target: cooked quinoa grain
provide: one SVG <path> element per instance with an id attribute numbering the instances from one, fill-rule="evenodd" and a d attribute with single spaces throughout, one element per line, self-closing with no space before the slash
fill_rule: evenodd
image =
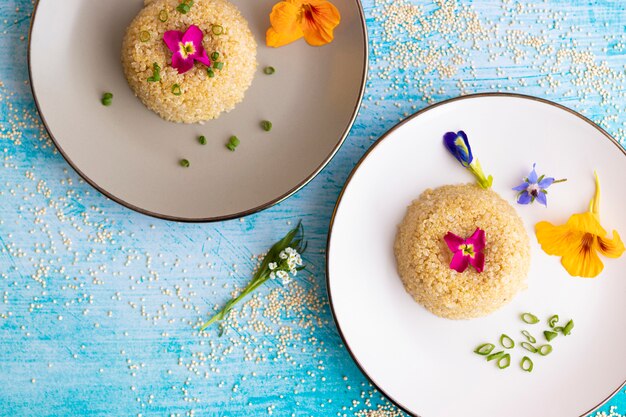
<path id="1" fill-rule="evenodd" d="M 521 290 L 526 288 L 526 280 L 530 263 L 530 251 L 529 238 L 519 217 L 512 206 L 491 190 L 485 190 L 473 184 L 460 185 L 449 185 L 426 190 L 411 205 L 398 229 L 395 244 L 395 252 L 399 274 L 406 290 L 415 300 L 434 314 L 448 319 L 467 319 L 488 315 L 506 304 Z M 462 274 L 449 268 L 452 254 L 442 237 L 449 231 L 463 237 L 469 237 L 478 226 L 486 232 L 485 265 L 483 273 L 478 273 L 470 266 Z"/>
<path id="2" fill-rule="evenodd" d="M 195 123 L 217 118 L 223 112 L 231 111 L 244 98 L 244 94 L 251 84 L 256 70 L 256 43 L 246 21 L 236 7 L 226 0 L 197 0 L 186 14 L 176 12 L 179 0 L 155 0 L 147 2 L 128 28 L 122 45 L 122 62 L 127 80 L 135 95 L 149 108 L 168 121 L 188 123 Z M 171 66 L 171 53 L 163 41 L 163 34 L 169 30 L 185 31 L 192 25 L 198 26 L 204 33 L 203 44 L 209 55 L 217 51 L 222 69 L 214 70 L 214 76 L 210 77 L 206 67 L 198 63 L 188 72 L 181 74 Z M 155 62 L 161 68 L 159 82 L 147 82 L 152 75 Z M 215 36 L 212 31 L 213 24 L 223 26 L 223 33 Z M 171 94 L 174 85 L 180 85 L 180 95 Z M 167 20 L 162 22 L 163 10 L 167 12 Z M 146 31 L 151 37 L 145 42 L 146 37 Z"/>

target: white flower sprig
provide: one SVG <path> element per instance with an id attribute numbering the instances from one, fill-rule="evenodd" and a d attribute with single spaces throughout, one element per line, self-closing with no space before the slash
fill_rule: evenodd
<path id="1" fill-rule="evenodd" d="M 233 307 L 237 303 L 269 279 L 279 278 L 285 286 L 291 281 L 291 276 L 296 276 L 298 272 L 305 268 L 302 260 L 301 255 L 306 249 L 306 243 L 304 240 L 304 231 L 300 221 L 297 226 L 291 230 L 279 241 L 272 246 L 264 258 L 259 268 L 248 285 L 244 288 L 238 296 L 227 302 L 225 306 L 208 321 L 201 326 L 200 331 L 203 331 L 214 322 L 224 319 L 226 315 Z"/>

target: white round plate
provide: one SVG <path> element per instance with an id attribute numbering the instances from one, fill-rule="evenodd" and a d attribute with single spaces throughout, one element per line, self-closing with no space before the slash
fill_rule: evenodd
<path id="1" fill-rule="evenodd" d="M 344 340 L 355 361 L 376 386 L 405 411 L 420 417 L 539 416 L 562 417 L 583 416 L 602 403 L 624 384 L 626 373 L 626 302 L 626 255 L 618 259 L 602 259 L 606 268 L 596 280 L 570 277 L 560 264 L 560 258 L 546 255 L 536 242 L 533 226 L 542 219 L 561 225 L 574 213 L 586 211 L 594 192 L 593 171 L 597 169 L 602 184 L 601 217 L 603 227 L 626 234 L 626 195 L 622 181 L 626 178 L 626 152 L 601 129 L 571 110 L 536 98 L 506 94 L 487 94 L 457 98 L 421 111 L 392 129 L 372 147 L 353 171 L 339 199 L 331 226 L 328 251 L 328 288 L 335 319 Z M 474 179 L 445 149 L 441 139 L 445 132 L 463 130 L 468 134 L 474 155 L 494 178 L 494 190 L 516 207 L 531 238 L 532 257 L 527 290 L 517 295 L 509 305 L 485 318 L 457 321 L 435 317 L 406 294 L 396 270 L 393 245 L 397 228 L 409 204 L 424 190 L 446 184 L 470 182 Z M 532 312 L 544 320 L 554 313 L 575 320 L 575 328 L 569 337 L 558 336 L 552 343 L 554 350 L 548 357 L 532 356 L 535 365 L 532 373 L 523 372 L 518 366 L 525 350 L 515 347 L 510 368 L 501 370 L 472 351 L 483 342 L 497 343 L 502 332 L 520 341 L 520 329 L 528 328 L 541 341 L 547 324 L 524 325 L 519 318 L 521 312 Z M 512 188 L 530 171 L 535 161 L 539 172 L 569 181 L 550 187 L 547 209 L 539 205 L 517 206 Z"/>
<path id="2" fill-rule="evenodd" d="M 31 83 L 38 107 L 47 129 L 63 156 L 82 177 L 104 194 L 127 207 L 152 216 L 178 221 L 213 221 L 239 217 L 268 207 L 291 195 L 313 178 L 333 156 L 347 135 L 357 113 L 363 92 L 367 65 L 367 40 L 363 14 L 359 0 L 333 0 L 342 15 L 333 43 L 320 47 L 310 47 L 303 39 L 281 48 L 265 47 L 265 33 L 269 24 L 269 13 L 277 0 L 232 0 L 248 21 L 258 45 L 258 72 L 243 101 L 233 111 L 203 125 L 186 125 L 166 122 L 143 106 L 127 85 L 121 65 L 121 47 L 125 29 L 143 5 L 143 0 L 39 0 L 31 28 L 29 60 Z M 232 134 L 242 141 L 236 152 L 231 152 L 224 146 Z M 108 90 L 114 94 L 113 105 L 105 108 L 100 102 L 101 95 Z M 274 124 L 271 133 L 264 132 L 259 125 L 262 120 L 269 120 Z M 264 66 L 275 66 L 276 73 L 270 76 L 263 74 Z M 178 165 L 181 158 L 189 159 L 191 166 L 185 170 Z M 198 135 L 206 135 L 209 144 L 201 147 L 197 140 Z"/>

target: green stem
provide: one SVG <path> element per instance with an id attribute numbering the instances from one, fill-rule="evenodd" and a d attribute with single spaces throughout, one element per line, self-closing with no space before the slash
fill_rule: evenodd
<path id="1" fill-rule="evenodd" d="M 557 179 L 559 180 L 555 180 L 553 183 L 553 184 L 565 182 L 568 180 L 566 179 Z"/>

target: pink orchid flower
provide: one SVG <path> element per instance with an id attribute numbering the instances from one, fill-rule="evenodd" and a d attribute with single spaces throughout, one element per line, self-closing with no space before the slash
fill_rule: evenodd
<path id="1" fill-rule="evenodd" d="M 477 228 L 475 232 L 469 238 L 465 239 L 449 232 L 443 237 L 449 248 L 454 254 L 450 264 L 450 268 L 455 270 L 460 273 L 464 272 L 469 265 L 472 265 L 479 274 L 483 271 L 485 258 L 483 252 L 485 245 L 485 234 L 484 230 Z"/>
<path id="2" fill-rule="evenodd" d="M 204 48 L 202 43 L 204 34 L 196 25 L 191 25 L 186 32 L 174 31 L 169 31 L 165 32 L 163 39 L 169 50 L 173 52 L 172 59 L 172 67 L 178 70 L 178 74 L 183 74 L 193 68 L 195 61 L 199 62 L 209 67 L 211 66 L 211 62 L 207 52 Z"/>

